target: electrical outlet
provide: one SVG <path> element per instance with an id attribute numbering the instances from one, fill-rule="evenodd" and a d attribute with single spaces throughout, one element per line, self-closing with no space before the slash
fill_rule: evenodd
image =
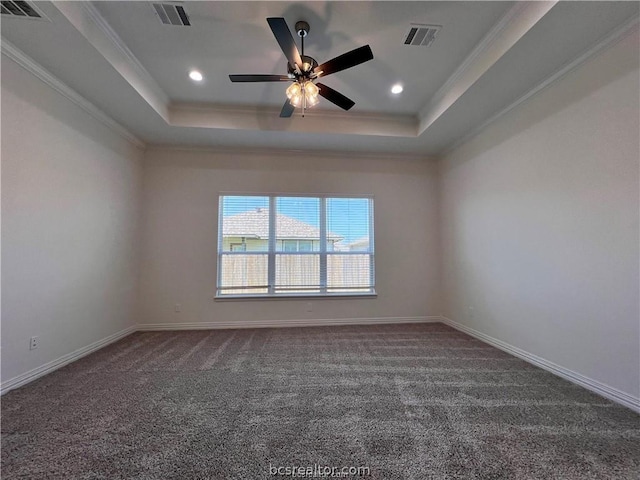
<path id="1" fill-rule="evenodd" d="M 32 350 L 37 349 L 38 347 L 38 337 L 36 336 L 30 338 L 29 349 Z"/>
<path id="2" fill-rule="evenodd" d="M 181 304 L 175 304 L 175 305 L 174 309 L 176 313 L 182 312 L 181 311 Z"/>
<path id="3" fill-rule="evenodd" d="M 313 306 L 312 302 L 307 302 L 306 305 L 306 312 L 312 312 L 313 310 Z"/>
<path id="4" fill-rule="evenodd" d="M 468 308 L 469 312 L 469 318 L 473 319 L 474 317 L 474 308 L 473 306 L 469 306 Z"/>

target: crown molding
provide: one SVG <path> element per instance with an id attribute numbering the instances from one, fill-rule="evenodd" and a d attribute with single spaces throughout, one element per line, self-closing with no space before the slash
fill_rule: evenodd
<path id="1" fill-rule="evenodd" d="M 524 2 L 516 3 L 496 24 L 430 100 L 420 111 L 419 115 L 418 136 L 423 133 L 439 118 L 483 75 L 501 58 L 556 5 L 558 1 L 542 1 L 538 2 Z"/>
<path id="2" fill-rule="evenodd" d="M 222 154 L 262 157 L 266 156 L 291 157 L 298 157 L 303 154 L 305 158 L 338 158 L 346 161 L 355 159 L 372 160 L 387 160 L 417 162 L 434 162 L 438 159 L 432 156 L 403 153 L 391 153 L 369 152 L 356 151 L 350 152 L 330 150 L 316 150 L 308 151 L 296 149 L 256 148 L 201 146 L 153 144 L 147 146 L 146 152 L 160 151 L 163 152 L 169 151 L 199 153 Z"/>
<path id="3" fill-rule="evenodd" d="M 640 15 L 632 18 L 601 39 L 573 60 L 566 64 L 553 74 L 528 91 L 523 95 L 476 127 L 439 153 L 439 157 L 446 156 L 454 150 L 466 143 L 478 135 L 490 125 L 511 111 L 524 103 L 563 78 L 568 74 L 597 55 L 612 47 L 629 35 L 640 30 Z"/>
<path id="4" fill-rule="evenodd" d="M 104 58 L 163 119 L 168 122 L 169 114 L 169 99 L 167 95 L 94 6 L 89 2 L 51 2 L 71 24 Z"/>
<path id="5" fill-rule="evenodd" d="M 121 53 L 125 57 L 127 61 L 147 83 L 149 83 L 159 96 L 163 99 L 165 103 L 169 103 L 169 98 L 151 75 L 120 37 L 99 12 L 92 3 L 86 2 L 82 2 L 82 6 L 96 26 L 98 26 L 111 42 Z"/>
<path id="6" fill-rule="evenodd" d="M 423 108 L 420 109 L 419 116 L 424 117 L 428 111 L 432 106 L 441 101 L 447 92 L 449 92 L 462 75 L 481 54 L 486 51 L 499 35 L 505 30 L 506 26 L 512 22 L 514 18 L 525 6 L 521 3 L 517 3 L 502 16 L 498 21 L 456 69 L 453 73 L 435 93 Z"/>
<path id="7" fill-rule="evenodd" d="M 132 133 L 74 90 L 45 69 L 31 58 L 8 41 L 3 36 L 1 39 L 1 53 L 35 76 L 48 86 L 59 93 L 82 109 L 94 118 L 139 148 L 144 149 L 146 145 Z"/>
<path id="8" fill-rule="evenodd" d="M 341 110 L 316 108 L 305 110 L 305 118 L 321 118 L 329 120 L 334 119 L 344 119 L 363 118 L 374 121 L 386 121 L 393 120 L 407 124 L 415 123 L 417 119 L 416 115 L 410 114 L 388 114 L 373 112 L 348 112 Z M 224 114 L 235 113 L 256 115 L 254 114 L 262 112 L 272 114 L 279 114 L 281 110 L 281 104 L 276 107 L 272 106 L 264 106 L 260 107 L 234 104 L 196 103 L 172 102 L 170 108 L 178 110 L 203 111 L 201 112 L 214 111 Z M 292 118 L 302 116 L 296 109 Z"/>
<path id="9" fill-rule="evenodd" d="M 323 110 L 305 112 L 304 120 L 298 115 L 283 119 L 278 116 L 280 109 L 271 107 L 265 108 L 234 106 L 175 104 L 169 108 L 169 124 L 173 126 L 207 128 L 268 131 L 268 130 L 318 134 L 324 133 L 354 135 L 403 137 L 414 138 L 418 135 L 416 117 L 409 115 L 383 115 L 364 112 L 362 113 L 354 112 L 348 114 Z"/>

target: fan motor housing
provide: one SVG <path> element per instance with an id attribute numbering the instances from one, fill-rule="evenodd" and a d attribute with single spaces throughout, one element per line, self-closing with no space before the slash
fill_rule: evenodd
<path id="1" fill-rule="evenodd" d="M 296 74 L 295 68 L 291 66 L 291 64 L 287 62 L 288 73 L 292 74 L 298 78 L 309 78 L 314 69 L 318 66 L 318 62 L 313 58 L 305 55 L 301 55 L 302 65 L 302 75 Z"/>

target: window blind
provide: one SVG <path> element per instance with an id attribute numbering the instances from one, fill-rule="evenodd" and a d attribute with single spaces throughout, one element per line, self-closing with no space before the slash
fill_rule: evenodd
<path id="1" fill-rule="evenodd" d="M 373 202 L 372 198 L 305 196 L 223 195 L 220 199 L 218 253 L 218 275 L 217 296 L 280 296 L 374 294 Z"/>

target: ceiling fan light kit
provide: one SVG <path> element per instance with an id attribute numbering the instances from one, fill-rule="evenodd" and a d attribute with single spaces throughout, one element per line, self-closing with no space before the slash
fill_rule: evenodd
<path id="1" fill-rule="evenodd" d="M 373 59 L 373 54 L 369 45 L 363 46 L 336 57 L 320 65 L 314 58 L 304 55 L 304 38 L 308 35 L 310 28 L 308 23 L 304 21 L 298 21 L 295 25 L 295 30 L 301 40 L 301 51 L 299 51 L 284 18 L 278 17 L 270 17 L 267 21 L 279 45 L 288 61 L 287 67 L 288 75 L 255 75 L 249 74 L 229 75 L 231 82 L 260 82 L 289 81 L 293 82 L 286 90 L 287 99 L 281 110 L 280 117 L 286 118 L 291 116 L 296 108 L 301 108 L 303 117 L 305 109 L 318 105 L 319 95 L 345 110 L 349 110 L 355 103 L 349 98 L 321 83 L 316 82 L 318 78 L 350 68 Z"/>
<path id="2" fill-rule="evenodd" d="M 292 105 L 297 108 L 300 107 L 303 109 L 315 106 L 319 101 L 318 97 L 319 89 L 312 81 L 306 81 L 303 83 L 296 81 L 289 86 L 286 91 L 287 97 Z"/>

